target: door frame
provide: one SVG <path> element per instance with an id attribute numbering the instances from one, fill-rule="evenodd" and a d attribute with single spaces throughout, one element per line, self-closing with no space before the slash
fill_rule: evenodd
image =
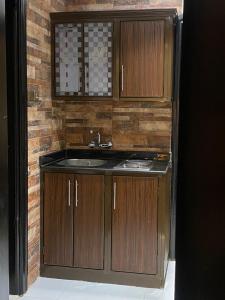
<path id="1" fill-rule="evenodd" d="M 5 0 L 0 0 L 0 81 L 1 85 L 0 90 L 0 154 L 1 152 L 0 159 L 0 299 L 4 300 L 8 299 L 9 289 L 9 280 L 8 276 L 9 272 L 8 267 L 8 205 L 8 141 L 7 109 L 7 94 L 6 53 L 6 44 L 5 15 Z"/>
<path id="2" fill-rule="evenodd" d="M 177 193 L 178 171 L 178 159 L 179 149 L 178 145 L 179 141 L 179 126 L 180 92 L 180 87 L 181 65 L 182 39 L 183 16 L 183 14 L 177 18 L 175 33 L 175 38 L 174 43 L 175 47 L 174 56 L 174 82 L 173 91 L 172 114 L 172 138 L 171 142 L 172 156 L 172 172 L 171 203 L 171 221 L 170 244 L 170 254 L 169 254 L 171 261 L 176 259 L 175 247 L 176 239 L 176 213 Z"/>
<path id="3" fill-rule="evenodd" d="M 224 299 L 225 291 L 224 279 L 225 259 L 225 203 L 224 199 L 225 191 L 224 177 L 225 155 L 225 141 L 224 137 L 225 127 L 224 117 L 225 113 L 225 103 L 224 99 L 225 91 L 224 79 L 225 75 L 225 45 L 222 38 L 225 34 L 225 1 L 195 0 L 184 0 L 184 17 L 182 45 L 180 102 L 178 183 L 178 198 L 176 212 L 177 216 L 176 221 L 176 277 L 175 300 L 201 300 Z"/>
<path id="4" fill-rule="evenodd" d="M 28 212 L 28 169 L 27 124 L 27 73 L 26 44 L 26 0 L 11 1 L 6 1 L 6 20 L 7 68 L 7 72 L 8 112 L 9 148 L 9 178 L 10 180 L 9 193 L 9 280 L 10 294 L 21 295 L 25 293 L 27 289 L 28 257 L 28 251 L 27 247 L 28 239 L 28 224 L 27 220 Z"/>

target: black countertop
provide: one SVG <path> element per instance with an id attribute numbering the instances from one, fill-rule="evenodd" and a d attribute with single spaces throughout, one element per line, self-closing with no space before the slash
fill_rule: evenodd
<path id="1" fill-rule="evenodd" d="M 156 174 L 161 175 L 166 174 L 170 164 L 169 161 L 169 153 L 141 152 L 124 151 L 98 150 L 81 150 L 69 149 L 66 150 L 55 152 L 40 157 L 40 166 L 43 171 L 65 171 L 94 174 L 104 174 L 108 175 L 117 174 L 139 173 L 144 174 Z M 103 166 L 97 167 L 84 167 L 78 166 L 74 167 L 62 166 L 57 163 L 63 160 L 72 158 L 79 159 L 103 159 L 107 161 Z M 142 160 L 149 159 L 154 161 L 150 170 L 130 170 L 125 169 L 121 170 L 115 169 L 114 167 L 127 159 L 138 160 Z"/>

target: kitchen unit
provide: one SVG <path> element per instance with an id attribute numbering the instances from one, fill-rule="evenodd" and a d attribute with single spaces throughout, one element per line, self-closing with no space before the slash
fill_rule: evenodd
<path id="1" fill-rule="evenodd" d="M 87 126 L 86 130 L 91 130 L 81 149 L 67 149 L 41 157 L 40 161 L 41 173 L 41 276 L 132 285 L 159 288 L 163 287 L 167 269 L 170 235 L 170 207 L 171 173 L 170 153 L 154 152 L 152 148 L 160 149 L 169 131 L 168 114 L 171 108 L 173 77 L 173 37 L 176 18 L 176 10 L 149 10 L 147 11 L 132 11 L 57 13 L 51 14 L 52 42 L 52 93 L 53 101 L 65 102 L 65 106 L 78 102 L 86 117 L 91 106 L 95 112 L 95 102 L 117 108 L 118 104 L 124 108 L 112 121 L 121 122 L 120 127 L 112 129 L 112 140 L 106 140 L 98 126 L 101 122 L 92 123 L 93 128 Z M 155 147 L 151 147 L 152 139 L 144 137 L 145 145 L 140 140 L 135 147 L 144 151 L 126 148 L 119 152 L 114 143 L 113 135 L 119 133 L 126 142 L 126 135 L 122 131 L 132 123 L 138 124 L 138 135 L 143 133 L 147 136 L 149 131 L 156 135 Z M 84 124 L 87 120 L 80 120 L 77 113 L 76 118 L 71 120 L 71 127 L 75 124 Z M 133 113 L 133 122 L 127 120 L 126 112 L 132 112 L 135 106 L 138 116 Z M 100 113 L 98 117 L 111 118 L 110 113 Z M 155 116 L 150 112 L 152 108 L 158 111 Z M 71 133 L 76 133 L 76 129 L 69 127 Z M 162 126 L 162 131 L 158 134 L 158 126 Z M 170 140 L 166 145 L 166 149 L 170 149 Z M 149 120 L 153 115 L 154 120 L 150 125 Z M 132 129 L 129 134 L 132 139 Z"/>
<path id="2" fill-rule="evenodd" d="M 167 268 L 169 245 L 170 219 L 170 164 L 166 155 L 144 153 L 125 153 L 110 151 L 106 153 L 91 150 L 87 151 L 70 150 L 52 154 L 41 158 L 42 197 L 41 211 L 42 215 L 42 245 L 41 276 L 133 285 L 159 288 L 163 286 Z M 148 167 L 142 166 L 140 162 L 149 163 Z M 87 161 L 92 162 L 92 165 L 87 165 Z M 120 164 L 129 166 L 122 168 Z M 67 163 L 71 161 L 71 166 Z"/>

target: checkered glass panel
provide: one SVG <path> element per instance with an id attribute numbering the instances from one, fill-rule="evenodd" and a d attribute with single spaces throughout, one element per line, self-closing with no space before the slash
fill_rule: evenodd
<path id="1" fill-rule="evenodd" d="M 112 23 L 88 23 L 84 24 L 84 50 L 85 72 L 85 95 L 92 96 L 112 96 L 112 35 L 113 27 Z"/>
<path id="2" fill-rule="evenodd" d="M 82 33 L 83 29 L 81 24 L 57 24 L 55 27 L 55 61 L 56 96 L 67 96 L 82 95 L 82 47 L 83 49 L 82 40 Z"/>

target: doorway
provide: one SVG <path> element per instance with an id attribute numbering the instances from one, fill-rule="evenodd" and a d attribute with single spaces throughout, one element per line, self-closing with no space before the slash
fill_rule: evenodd
<path id="1" fill-rule="evenodd" d="M 15 49 L 14 55 L 8 54 L 8 64 L 12 70 L 16 70 L 16 77 L 14 71 L 9 73 L 9 77 L 13 78 L 15 85 L 15 90 L 10 89 L 9 94 L 12 100 L 9 108 L 12 113 L 12 120 L 16 120 L 15 125 L 9 129 L 12 130 L 10 135 L 11 141 L 11 145 L 15 145 L 11 149 L 12 160 L 11 173 L 16 175 L 14 184 L 15 184 L 11 191 L 14 195 L 11 199 L 16 199 L 15 196 L 18 197 L 16 201 L 11 203 L 10 220 L 16 220 L 15 225 L 11 223 L 13 229 L 11 232 L 11 244 L 10 249 L 13 259 L 10 264 L 11 272 L 10 271 L 11 294 L 21 294 L 26 290 L 27 276 L 27 216 L 25 212 L 27 212 L 27 188 L 26 184 L 27 176 L 27 167 L 26 165 L 27 157 L 22 155 L 27 154 L 27 146 L 22 142 L 27 140 L 26 133 L 26 106 L 26 91 L 19 91 L 21 85 L 17 85 L 19 81 L 23 86 L 27 86 L 23 76 L 26 72 L 23 67 L 27 65 L 25 61 L 18 63 L 18 58 L 26 57 L 26 52 L 22 45 L 26 45 L 24 37 L 25 35 L 25 23 L 26 17 L 24 12 L 26 11 L 25 2 L 27 1 L 16 1 L 7 4 L 9 8 L 8 15 L 10 21 L 8 29 L 12 30 L 10 34 L 12 38 L 8 43 L 10 49 Z M 21 166 L 17 169 L 13 167 L 14 163 L 22 162 Z M 14 57 L 14 60 L 10 59 Z M 15 151 L 17 145 L 17 151 Z"/>
<path id="2" fill-rule="evenodd" d="M 5 1 L 6 31 L 6 57 L 7 79 L 7 99 L 8 121 L 8 176 L 9 180 L 8 187 L 9 228 L 9 288 L 10 294 L 21 295 L 26 291 L 27 287 L 27 212 L 28 208 L 27 201 L 27 119 L 27 99 L 26 76 L 26 1 Z"/>
<path id="3" fill-rule="evenodd" d="M 6 54 L 5 31 L 5 5 L 3 0 L 0 0 L 0 81 L 1 85 L 0 92 L 0 171 L 0 236 L 0 299 L 7 299 L 9 287 L 8 270 L 8 137 L 7 114 L 7 92 L 6 65 Z"/>
<path id="4" fill-rule="evenodd" d="M 191 216 L 195 215 L 196 224 L 200 224 L 197 221 L 197 217 L 201 217 L 202 211 L 200 210 L 197 211 L 193 209 L 196 208 L 197 203 L 202 205 L 205 207 L 207 197 L 205 197 L 203 202 L 203 196 L 202 199 L 202 203 L 199 199 L 201 198 L 192 198 L 200 202 L 194 202 L 194 206 L 191 206 L 187 195 L 185 200 L 185 202 L 190 204 L 187 207 L 180 205 L 179 210 L 179 227 L 180 225 L 179 234 L 177 244 L 180 256 L 179 255 L 178 267 L 180 274 L 177 287 L 177 299 L 187 299 L 187 297 L 194 299 L 214 299 L 210 297 L 210 287 L 212 291 L 212 286 L 206 285 L 208 293 L 206 291 L 204 297 L 204 286 L 205 282 L 209 282 L 215 287 L 219 285 L 220 290 L 220 299 L 223 294 L 224 290 L 224 286 L 222 280 L 223 277 L 221 264 L 224 260 L 222 259 L 224 256 L 222 252 L 224 247 L 220 238 L 220 244 L 217 243 L 216 247 L 211 248 L 209 244 L 205 244 L 205 248 L 201 246 L 205 243 L 203 239 L 197 239 L 199 236 L 203 237 L 205 232 L 205 228 L 198 228 L 200 231 L 196 232 L 196 227 L 189 223 L 187 216 L 188 214 L 192 222 Z M 0 220 L 1 240 L 1 250 L 7 248 L 7 242 L 6 244 L 7 234 L 7 225 L 4 221 L 6 217 L 6 213 L 7 205 L 6 200 L 2 206 L 3 199 L 7 199 L 7 171 L 6 158 L 8 154 L 7 147 L 7 137 L 6 133 L 7 131 L 6 120 L 4 121 L 3 116 L 5 116 L 6 111 L 6 107 L 4 103 L 3 99 L 5 99 L 5 92 L 2 88 L 0 92 L 1 94 L 0 120 L 1 124 L 0 128 L 1 132 L 0 136 L 1 141 L 0 145 L 1 149 L 1 158 L 5 157 L 1 161 L 0 165 L 1 171 L 0 186 L 1 192 L 0 196 L 1 206 Z M 216 208 L 213 212 L 210 224 L 211 224 L 210 231 L 207 235 L 207 239 L 209 242 L 212 241 L 211 245 L 216 245 L 213 241 L 213 237 L 218 236 L 218 241 L 221 236 L 223 236 L 224 232 L 223 228 L 224 220 L 222 217 L 222 213 L 224 210 L 224 204 L 220 203 L 217 196 L 217 211 Z M 197 14 L 201 12 L 199 8 L 200 5 L 204 5 L 207 1 L 201 2 L 196 3 L 196 1 L 189 1 L 189 6 L 187 7 L 186 22 L 189 20 L 189 23 L 185 29 L 185 32 L 195 32 L 194 29 L 198 27 L 199 22 L 196 17 L 196 15 L 194 19 L 192 18 L 194 13 Z M 215 29 L 215 33 L 217 34 L 219 41 L 221 36 L 224 36 L 223 27 L 218 25 L 220 25 L 219 21 L 224 20 L 223 15 L 219 18 L 218 15 L 216 16 L 210 11 L 210 7 L 208 7 L 208 14 L 207 18 L 203 15 L 202 17 L 204 21 L 203 25 L 207 24 L 206 19 L 209 19 L 209 15 L 212 17 L 211 22 Z M 183 242 L 187 243 L 187 235 L 189 234 L 192 236 L 191 232 L 196 234 L 196 243 L 201 244 L 199 252 L 196 255 L 196 249 L 192 247 L 192 252 L 188 252 L 188 247 L 184 252 Z M 192 278 L 193 270 L 193 261 L 190 257 L 191 267 L 188 265 L 187 256 L 198 259 L 201 255 L 203 248 L 205 250 L 205 254 L 203 258 L 205 259 L 201 266 L 195 265 L 197 269 L 198 273 L 195 273 L 194 279 Z M 213 81 L 213 77 L 207 79 L 210 86 L 214 86 L 216 93 L 212 94 L 213 98 L 217 96 L 223 98 L 223 88 L 219 91 L 215 88 L 218 86 L 223 87 L 222 77 L 221 75 L 221 79 L 217 78 L 217 82 Z M 194 61 L 191 60 L 190 57 L 193 53 L 186 53 L 186 71 L 193 66 L 197 67 L 195 68 L 196 72 L 200 72 L 197 69 L 202 57 L 196 56 Z M 193 107 L 190 107 L 191 103 L 187 101 L 186 108 L 191 110 L 191 108 L 196 107 L 195 103 L 199 103 L 200 99 L 204 100 L 203 106 L 205 106 L 207 97 L 210 104 L 209 96 L 206 92 L 204 97 L 200 94 L 200 89 L 199 86 L 195 87 L 199 92 L 199 94 L 195 95 L 199 98 L 197 99 L 193 97 Z M 214 252 L 216 252 L 219 259 L 216 268 L 218 272 L 213 272 L 214 267 L 213 264 L 214 263 L 210 264 Z M 217 50 L 215 57 L 221 58 L 220 65 L 223 61 L 222 58 L 224 54 L 224 50 L 221 46 L 221 48 Z M 220 195 L 220 199 L 223 200 L 224 193 L 224 186 L 217 186 L 217 195 Z M 191 83 L 187 80 L 186 90 L 186 99 L 189 100 L 191 96 L 188 92 L 190 89 Z M 3 276 L 2 271 L 0 274 L 1 278 L 1 282 L 2 286 L 7 287 L 7 278 Z M 200 47 L 199 43 L 202 41 L 202 32 L 199 28 L 198 35 L 199 39 L 195 38 L 195 42 Z M 185 36 L 185 45 L 188 46 L 188 44 L 194 37 L 187 34 Z M 224 157 L 222 152 L 217 159 L 220 163 L 219 165 L 223 164 Z M 4 74 L 5 70 L 1 69 L 1 83 L 4 87 Z M 220 173 L 224 170 L 219 169 L 219 173 L 216 169 L 217 179 L 218 184 L 218 179 L 224 176 Z M 187 175 L 191 175 L 190 170 L 186 164 L 186 175 L 183 180 L 187 179 Z M 192 147 L 198 140 L 197 134 L 194 141 L 194 134 L 192 137 Z M 207 75 L 203 74 L 197 73 L 203 82 L 206 76 Z M 207 186 L 203 184 L 202 187 L 205 191 L 210 190 L 210 185 Z M 217 110 L 223 111 L 223 103 L 220 102 L 219 108 Z M 191 198 L 190 190 L 187 185 L 186 188 L 187 193 Z M 4 42 L 2 47 L 0 48 L 1 54 L 6 55 L 2 52 L 4 51 Z M 191 121 L 186 114 L 185 119 L 187 123 L 191 122 Z M 215 225 L 218 224 L 217 215 L 221 216 L 219 223 L 220 227 Z M 0 6 L 2 12 L 2 10 L 4 1 L 0 0 Z M 197 168 L 199 162 L 196 158 L 195 163 L 195 168 Z M 223 128 L 221 125 L 220 128 L 221 136 L 223 136 Z M 213 125 L 216 126 L 218 120 L 214 119 Z M 221 15 L 224 10 L 217 7 L 217 11 L 221 11 Z M 186 154 L 190 148 L 182 149 Z M 211 76 L 215 75 L 216 67 L 212 73 L 211 71 Z M 4 261 L 4 270 L 7 270 L 7 265 Z M 4 67 L 4 62 L 0 64 L 0 68 Z M 186 140 L 187 143 L 191 144 L 191 140 L 187 139 Z M 213 273 L 214 280 L 210 282 L 211 277 Z M 199 280 L 195 280 L 199 285 L 195 284 L 193 280 L 196 278 Z M 194 287 L 198 289 L 198 293 L 196 295 Z M 200 119 L 200 116 L 197 117 L 193 120 L 195 121 Z M 214 51 L 209 47 L 208 51 L 211 49 L 211 56 Z M 1 26 L 2 24 L 3 16 L 1 13 Z M 0 293 L 0 299 L 4 299 L 4 294 L 3 297 Z M 216 145 L 220 140 L 215 140 Z M 208 204 L 213 199 L 208 199 Z M 193 160 L 190 161 L 186 161 L 193 164 Z M 185 132 L 187 133 L 186 137 L 188 137 L 188 130 Z M 185 292 L 188 290 L 189 291 L 189 295 Z M 184 270 L 188 270 L 188 273 L 184 272 Z M 206 82 L 203 87 L 206 88 Z M 4 255 L 7 255 L 7 252 L 4 252 Z M 215 294 L 216 288 L 214 291 L 214 295 L 216 298 Z M 207 156 L 205 153 L 205 157 L 207 160 Z M 197 188 L 195 185 L 195 189 L 197 192 Z M 201 276 L 205 273 L 205 277 Z M 189 290 L 187 286 L 189 282 Z M 19 2 L 21 6 L 21 1 L 16 1 Z M 189 279 L 192 279 L 191 284 Z M 196 123 L 195 124 L 200 125 L 202 124 Z M 207 31 L 207 25 L 205 30 Z M 1 38 L 1 44 L 3 41 Z M 194 50 L 196 46 L 197 47 L 195 43 Z M 210 127 L 210 124 L 206 125 Z M 204 176 L 208 176 L 205 173 Z M 178 284 L 180 288 L 178 290 Z M 0 292 L 4 291 L 0 289 Z M 218 299 L 219 297 L 219 291 L 218 293 Z M 208 127 L 209 131 L 211 129 Z M 205 263 L 207 260 L 207 265 Z M 201 111 L 201 108 L 198 110 Z M 210 194 L 207 195 L 210 197 Z M 214 64 L 211 66 L 215 66 Z M 197 5 L 198 7 L 194 6 Z M 217 284 L 221 283 L 220 285 Z"/>

